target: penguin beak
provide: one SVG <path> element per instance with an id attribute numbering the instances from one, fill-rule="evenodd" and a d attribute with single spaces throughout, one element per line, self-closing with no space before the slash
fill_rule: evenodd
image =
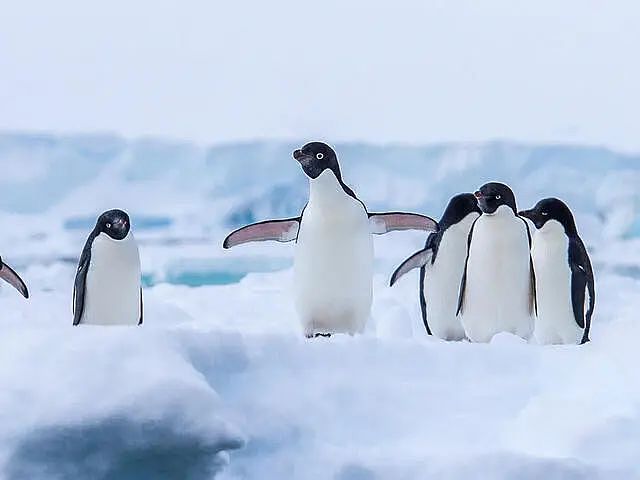
<path id="1" fill-rule="evenodd" d="M 495 209 L 491 212 L 487 203 L 487 199 L 481 191 L 476 191 L 474 194 L 475 197 L 479 208 L 483 214 L 490 214 L 494 213 Z"/>
<path id="2" fill-rule="evenodd" d="M 534 217 L 532 210 L 524 210 L 519 212 L 518 211 L 518 215 L 522 217 L 527 218 L 533 221 L 533 215 Z"/>
<path id="3" fill-rule="evenodd" d="M 293 156 L 299 163 L 307 175 L 310 173 L 306 170 L 314 163 L 314 156 L 310 154 L 306 154 L 299 149 L 298 149 L 293 152 Z"/>
<path id="4" fill-rule="evenodd" d="M 122 219 L 118 219 L 114 221 L 113 225 L 115 229 L 119 231 L 124 233 L 126 231 L 128 224 L 127 220 Z"/>
<path id="5" fill-rule="evenodd" d="M 528 210 L 525 210 L 518 212 L 518 215 L 531 221 L 536 228 L 539 229 L 543 227 L 544 223 L 541 216 L 537 214 L 536 209 L 532 209 Z"/>

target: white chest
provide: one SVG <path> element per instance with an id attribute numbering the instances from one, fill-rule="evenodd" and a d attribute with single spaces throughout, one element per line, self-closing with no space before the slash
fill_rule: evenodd
<path id="1" fill-rule="evenodd" d="M 140 317 L 140 286 L 141 274 L 138 248 L 131 232 L 125 239 L 118 241 L 112 239 L 104 234 L 100 234 L 94 239 L 91 251 L 91 258 L 86 280 L 85 295 L 85 306 L 81 323 L 106 325 L 115 324 L 137 324 Z"/>
<path id="2" fill-rule="evenodd" d="M 469 338 L 474 341 L 487 342 L 497 333 L 507 331 L 525 338 L 529 337 L 533 328 L 533 320 L 531 314 L 531 284 L 530 251 L 526 224 L 506 206 L 500 206 L 494 215 L 482 215 L 475 224 L 468 260 L 465 299 L 462 319 Z"/>
<path id="3" fill-rule="evenodd" d="M 332 172 L 326 171 L 311 182 L 309 202 L 303 216 L 296 248 L 294 272 L 294 283 L 296 306 L 306 333 L 335 332 L 353 333 L 362 330 L 369 315 L 372 298 L 373 243 L 369 229 L 368 216 L 362 204 L 344 192 Z"/>
<path id="4" fill-rule="evenodd" d="M 456 224 L 449 227 L 444 233 L 440 242 L 434 266 L 448 271 L 450 266 L 455 266 L 458 271 L 453 274 L 463 273 L 459 266 L 461 263 L 463 267 L 467 256 L 468 240 L 469 231 L 473 223 L 479 216 L 476 212 L 466 216 L 463 220 Z"/>
<path id="5" fill-rule="evenodd" d="M 460 321 L 456 315 L 460 282 L 464 271 L 464 267 L 467 254 L 468 236 L 470 229 L 478 214 L 473 212 L 458 223 L 447 228 L 441 239 L 434 264 L 427 264 L 425 282 L 425 296 L 427 308 L 427 320 L 433 334 L 440 338 L 448 340 L 459 340 L 464 338 L 464 331 Z"/>
<path id="6" fill-rule="evenodd" d="M 511 212 L 508 208 L 503 206 L 493 215 L 482 215 L 475 224 L 471 247 L 474 254 L 474 261 L 484 256 L 493 265 L 493 269 L 500 269 L 511 262 L 510 255 L 529 251 L 528 239 L 525 223 Z M 477 255 L 480 252 L 484 252 L 485 256 Z"/>
<path id="7" fill-rule="evenodd" d="M 532 258 L 540 292 L 546 292 L 548 298 L 554 291 L 556 296 L 565 296 L 570 287 L 570 270 L 568 262 L 568 240 L 561 225 L 557 222 L 553 220 L 547 222 L 542 229 L 536 231 L 532 240 Z"/>
<path id="8" fill-rule="evenodd" d="M 535 336 L 540 343 L 576 343 L 580 334 L 580 330 L 574 318 L 571 296 L 571 272 L 568 261 L 568 239 L 561 224 L 554 220 L 550 220 L 540 229 L 535 232 L 532 243 L 532 259 L 536 276 L 537 298 L 537 309 L 538 313 Z"/>

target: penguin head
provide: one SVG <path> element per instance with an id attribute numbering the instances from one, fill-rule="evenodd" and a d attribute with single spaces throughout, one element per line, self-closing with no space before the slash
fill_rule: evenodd
<path id="1" fill-rule="evenodd" d="M 300 149 L 294 150 L 293 156 L 300 164 L 306 175 L 311 179 L 315 179 L 321 175 L 327 168 L 333 172 L 337 179 L 341 179 L 341 175 L 336 153 L 329 145 L 321 142 L 309 142 Z"/>
<path id="2" fill-rule="evenodd" d="M 567 234 L 571 234 L 576 232 L 576 227 L 572 212 L 564 202 L 556 198 L 546 198 L 541 200 L 531 209 L 519 212 L 519 215 L 532 221 L 537 229 L 543 228 L 546 223 L 551 220 L 555 220 L 563 226 Z"/>
<path id="3" fill-rule="evenodd" d="M 122 240 L 127 236 L 130 230 L 130 220 L 128 214 L 121 210 L 115 209 L 104 212 L 98 219 L 96 226 L 97 231 L 100 233 L 104 233 L 111 238 L 115 240 Z"/>
<path id="4" fill-rule="evenodd" d="M 462 193 L 451 198 L 439 223 L 441 228 L 446 228 L 449 226 L 454 225 L 461 221 L 468 215 L 471 213 L 477 213 L 478 215 L 482 213 L 473 193 Z"/>
<path id="5" fill-rule="evenodd" d="M 494 214 L 498 208 L 504 205 L 510 208 L 515 213 L 517 212 L 515 196 L 510 187 L 504 184 L 496 182 L 491 182 L 484 185 L 474 194 L 479 207 L 484 214 Z"/>

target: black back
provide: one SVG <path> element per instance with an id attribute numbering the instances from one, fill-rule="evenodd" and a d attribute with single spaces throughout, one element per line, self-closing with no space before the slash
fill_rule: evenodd
<path id="1" fill-rule="evenodd" d="M 106 211 L 99 217 L 94 228 L 90 233 L 86 241 L 81 254 L 75 279 L 73 294 L 73 312 L 74 316 L 73 325 L 79 325 L 84 311 L 86 292 L 86 281 L 91 259 L 91 251 L 93 242 L 98 235 L 104 233 L 115 240 L 122 240 L 127 236 L 130 230 L 130 220 L 128 214 L 120 209 Z M 140 289 L 140 317 L 139 324 L 142 324 L 143 320 L 142 289 Z"/>
<path id="2" fill-rule="evenodd" d="M 425 245 L 425 250 L 430 249 L 433 251 L 431 264 L 435 262 L 440 244 L 445 231 L 451 226 L 456 224 L 463 220 L 467 215 L 474 212 L 481 213 L 481 211 L 474 195 L 470 193 L 464 193 L 452 197 L 447 206 L 438 224 L 438 231 L 430 234 L 427 239 Z M 427 303 L 424 290 L 426 279 L 426 265 L 420 268 L 419 287 L 420 303 L 423 322 L 428 334 L 433 335 L 428 323 L 427 312 Z"/>
<path id="3" fill-rule="evenodd" d="M 558 198 L 546 198 L 541 200 L 531 209 L 520 212 L 521 216 L 530 219 L 537 229 L 543 228 L 548 221 L 555 220 L 563 226 L 568 239 L 568 260 L 571 273 L 571 283 L 572 307 L 575 321 L 579 327 L 584 329 L 583 337 L 581 343 L 585 343 L 589 341 L 591 321 L 595 305 L 595 289 L 593 269 L 586 247 L 579 236 L 573 215 L 569 207 Z M 586 315 L 584 310 L 585 302 L 585 296 L 588 292 L 589 299 Z"/>
<path id="4" fill-rule="evenodd" d="M 327 144 L 320 142 L 311 142 L 293 152 L 293 156 L 300 164 L 303 170 L 308 177 L 312 179 L 318 178 L 324 171 L 328 169 L 332 171 L 343 189 L 345 193 L 357 200 L 360 201 L 351 188 L 346 185 L 343 181 L 337 155 L 333 149 Z"/>

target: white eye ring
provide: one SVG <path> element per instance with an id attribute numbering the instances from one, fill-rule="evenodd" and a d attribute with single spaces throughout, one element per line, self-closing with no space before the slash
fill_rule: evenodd
<path id="1" fill-rule="evenodd" d="M 111 228 L 111 223 L 107 223 L 106 226 L 107 228 Z"/>
<path id="2" fill-rule="evenodd" d="M 548 215 L 548 212 L 541 212 L 541 215 L 546 216 Z"/>
<path id="3" fill-rule="evenodd" d="M 319 160 L 323 159 L 324 155 L 321 153 L 317 153 L 316 156 L 317 159 Z"/>
<path id="4" fill-rule="evenodd" d="M 500 196 L 499 194 L 495 196 L 496 200 L 500 200 L 501 198 L 501 194 Z"/>

